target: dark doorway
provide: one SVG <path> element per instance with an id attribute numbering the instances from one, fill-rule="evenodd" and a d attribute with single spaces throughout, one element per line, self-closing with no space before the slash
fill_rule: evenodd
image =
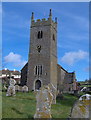
<path id="1" fill-rule="evenodd" d="M 39 90 L 41 86 L 41 81 L 39 80 L 38 79 L 35 83 L 35 91 L 36 89 Z"/>

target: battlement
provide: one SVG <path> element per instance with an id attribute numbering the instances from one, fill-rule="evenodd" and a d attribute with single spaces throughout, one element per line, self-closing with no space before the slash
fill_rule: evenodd
<path id="1" fill-rule="evenodd" d="M 36 27 L 41 25 L 42 27 L 42 25 L 45 26 L 51 25 L 55 27 L 56 28 L 57 23 L 57 19 L 56 17 L 54 22 L 52 19 L 52 13 L 50 8 L 50 12 L 49 17 L 47 20 L 46 18 L 34 20 L 34 13 L 32 11 L 31 22 L 31 27 L 35 27 L 36 25 Z"/>
<path id="2" fill-rule="evenodd" d="M 42 19 L 32 20 L 32 22 L 45 22 L 46 20 L 46 22 L 50 20 L 50 18 L 47 19 L 45 18 Z M 58 22 L 54 22 L 52 19 L 52 22 L 56 23 Z"/>
<path id="3" fill-rule="evenodd" d="M 54 22 L 52 19 L 48 18 L 48 19 L 43 18 L 43 19 L 32 20 L 31 23 L 31 27 L 43 25 L 43 26 L 52 25 L 56 27 L 57 23 L 58 22 Z"/>

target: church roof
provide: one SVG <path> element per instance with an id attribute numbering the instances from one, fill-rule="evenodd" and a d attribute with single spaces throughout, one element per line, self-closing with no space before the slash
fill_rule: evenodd
<path id="1" fill-rule="evenodd" d="M 28 61 L 23 67 L 21 70 L 21 71 L 25 69 L 26 69 L 27 65 L 28 67 Z"/>
<path id="2" fill-rule="evenodd" d="M 64 69 L 61 65 L 57 64 L 57 66 L 61 69 L 62 69 L 66 72 L 68 73 L 67 70 Z"/>

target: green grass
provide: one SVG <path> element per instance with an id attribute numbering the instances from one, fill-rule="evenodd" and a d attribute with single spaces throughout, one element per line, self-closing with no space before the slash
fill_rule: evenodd
<path id="1" fill-rule="evenodd" d="M 78 98 L 72 95 L 66 94 L 64 95 L 64 99 L 60 100 L 61 99 L 57 99 L 57 103 L 54 105 L 52 105 L 52 114 L 53 118 L 68 118 L 70 114 L 71 109 L 73 105 L 77 99 Z"/>
<path id="2" fill-rule="evenodd" d="M 91 85 L 85 85 L 81 84 L 80 87 L 91 87 Z"/>
<path id="3" fill-rule="evenodd" d="M 6 93 L 4 91 L 2 94 L 3 97 L 2 98 L 3 102 L 2 107 L 3 107 L 2 112 L 2 117 L 5 118 L 33 118 L 34 115 L 36 110 L 36 103 L 35 94 L 32 92 L 26 93 L 22 93 L 20 92 L 16 93 L 16 96 L 10 97 L 6 97 Z M 77 99 L 78 98 L 72 95 L 66 94 L 65 93 L 64 98 L 63 100 L 57 99 L 57 103 L 53 105 L 52 106 L 52 117 L 55 118 L 68 118 L 70 113 L 70 111 L 74 103 Z"/>

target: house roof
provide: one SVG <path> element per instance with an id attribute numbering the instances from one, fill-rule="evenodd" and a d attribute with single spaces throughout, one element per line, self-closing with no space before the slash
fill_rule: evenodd
<path id="1" fill-rule="evenodd" d="M 19 75 L 22 74 L 18 71 L 9 71 L 14 75 Z"/>
<path id="2" fill-rule="evenodd" d="M 7 70 L 2 69 L 4 70 L 0 70 L 1 73 L 4 74 L 9 74 L 10 72 L 7 68 Z"/>
<path id="3" fill-rule="evenodd" d="M 0 73 L 5 74 L 11 74 L 12 73 L 14 75 L 21 75 L 21 73 L 20 72 L 16 70 L 14 71 L 7 69 L 8 70 L 2 69 L 4 70 L 0 70 Z"/>

